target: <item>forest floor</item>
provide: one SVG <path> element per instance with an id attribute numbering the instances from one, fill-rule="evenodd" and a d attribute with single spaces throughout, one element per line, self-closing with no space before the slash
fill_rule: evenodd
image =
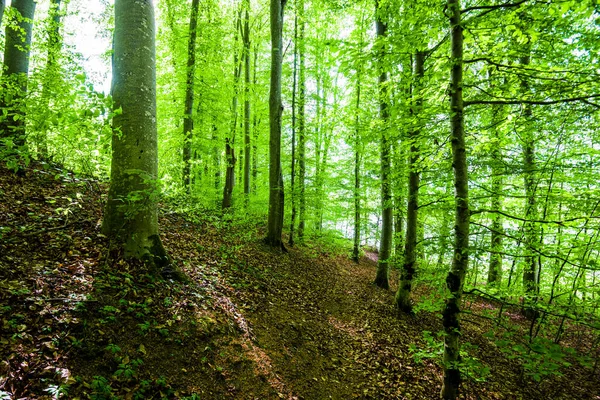
<path id="1" fill-rule="evenodd" d="M 419 311 L 416 316 L 398 315 L 392 305 L 394 289 L 381 290 L 372 285 L 376 264 L 371 253 L 356 265 L 345 256 L 324 250 L 315 242 L 290 248 L 288 253 L 275 252 L 262 244 L 263 227 L 249 222 L 233 224 L 210 218 L 180 215 L 164 207 L 160 219 L 162 240 L 174 263 L 190 277 L 189 283 L 179 283 L 152 276 L 142 265 L 126 262 L 109 250 L 109 240 L 99 231 L 106 186 L 95 181 L 78 177 L 49 165 L 35 164 L 18 176 L 0 166 L 0 399 L 42 398 L 138 399 L 165 398 L 200 399 L 437 399 L 442 375 L 437 355 L 440 349 L 434 333 L 441 330 L 440 318 L 435 312 Z M 462 399 L 600 399 L 600 380 L 597 373 L 574 364 L 535 381 L 523 373 L 522 363 L 505 355 L 486 332 L 492 325 L 484 319 L 464 323 L 463 340 L 470 343 L 479 362 L 463 385 Z M 471 307 L 488 308 L 496 306 L 478 298 Z M 417 299 L 427 291 L 426 286 L 417 289 Z M 516 316 L 513 323 L 527 325 Z"/>

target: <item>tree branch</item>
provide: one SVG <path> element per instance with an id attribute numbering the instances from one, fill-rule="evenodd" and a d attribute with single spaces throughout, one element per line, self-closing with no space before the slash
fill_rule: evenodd
<path id="1" fill-rule="evenodd" d="M 550 105 L 566 103 L 577 102 L 583 102 L 590 105 L 600 108 L 600 105 L 590 102 L 589 99 L 599 98 L 600 94 L 591 95 L 571 98 L 567 98 L 552 100 L 526 100 L 522 99 L 506 100 L 473 100 L 464 102 L 464 107 L 475 105 L 520 105 L 524 104 L 535 105 Z"/>
<path id="2" fill-rule="evenodd" d="M 467 13 L 471 11 L 480 10 L 494 10 L 502 8 L 507 8 L 518 7 L 523 4 L 531 0 L 519 0 L 521 1 L 513 2 L 507 2 L 502 4 L 489 6 L 474 6 L 466 8 L 462 10 L 461 9 L 461 14 Z"/>

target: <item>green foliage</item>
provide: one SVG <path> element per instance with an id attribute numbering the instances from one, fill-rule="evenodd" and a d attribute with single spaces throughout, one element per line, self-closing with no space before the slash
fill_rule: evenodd
<path id="1" fill-rule="evenodd" d="M 423 365 L 425 360 L 432 360 L 439 365 L 443 365 L 442 357 L 444 350 L 444 331 L 439 331 L 434 335 L 429 331 L 423 331 L 423 346 L 420 347 L 413 343 L 409 344 L 409 350 L 412 354 L 413 360 L 417 363 Z M 475 382 L 485 382 L 491 372 L 489 367 L 482 363 L 480 359 L 474 356 L 478 351 L 478 347 L 467 342 L 462 344 L 460 355 L 460 361 L 457 366 L 463 376 Z"/>

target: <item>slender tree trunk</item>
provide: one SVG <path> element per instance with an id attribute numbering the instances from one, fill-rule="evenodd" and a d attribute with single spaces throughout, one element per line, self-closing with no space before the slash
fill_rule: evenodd
<path id="1" fill-rule="evenodd" d="M 305 116 L 305 85 L 305 45 L 304 41 L 305 29 L 305 19 L 304 0 L 298 0 L 298 12 L 299 26 L 298 49 L 299 62 L 298 101 L 298 159 L 299 211 L 298 238 L 301 243 L 304 237 L 306 213 L 306 184 L 306 161 L 305 157 L 306 147 Z"/>
<path id="2" fill-rule="evenodd" d="M 420 180 L 419 165 L 419 153 L 420 127 L 415 126 L 410 129 L 408 137 L 410 144 L 408 191 L 407 224 L 403 267 L 402 267 L 399 285 L 395 300 L 397 308 L 402 311 L 408 313 L 412 313 L 412 307 L 410 298 L 412 287 L 412 281 L 415 273 L 416 259 L 417 233 L 418 209 L 418 201 Z M 425 52 L 417 52 L 415 59 L 415 88 L 413 92 L 413 100 L 414 104 L 412 113 L 418 120 L 420 111 L 422 107 L 421 88 L 424 72 Z"/>
<path id="3" fill-rule="evenodd" d="M 5 4 L 5 0 L 0 0 L 0 27 L 2 26 L 3 14 L 4 14 Z"/>
<path id="4" fill-rule="evenodd" d="M 244 59 L 245 63 L 244 68 L 245 73 L 244 77 L 245 83 L 244 123 L 244 173 L 243 173 L 245 201 L 248 203 L 249 199 L 251 184 L 250 186 L 251 167 L 251 141 L 250 118 L 251 111 L 250 102 L 250 87 L 251 83 L 250 76 L 250 26 L 249 22 L 250 0 L 245 0 L 244 33 L 243 39 L 244 45 Z"/>
<path id="5" fill-rule="evenodd" d="M 381 125 L 381 177 L 382 229 L 378 264 L 376 277 L 374 282 L 377 286 L 385 289 L 389 289 L 389 266 L 391 253 L 393 230 L 393 210 L 390 181 L 391 159 L 391 152 L 390 139 L 388 138 L 389 122 L 389 90 L 388 86 L 389 76 L 385 69 L 385 65 L 387 25 L 383 20 L 383 11 L 380 7 L 379 0 L 376 0 L 376 32 L 379 43 L 378 55 L 379 73 L 378 81 L 379 85 L 379 102 Z"/>
<path id="6" fill-rule="evenodd" d="M 458 363 L 460 362 L 460 306 L 466 272 L 468 268 L 470 216 L 468 196 L 468 171 L 466 153 L 463 107 L 463 28 L 461 20 L 460 0 L 447 0 L 447 11 L 450 15 L 451 43 L 451 58 L 452 62 L 450 88 L 451 103 L 450 108 L 452 160 L 453 161 L 456 204 L 454 249 L 453 262 L 446 279 L 447 287 L 450 293 L 446 300 L 443 315 L 443 324 L 445 332 L 444 347 L 444 377 L 441 397 L 446 400 L 453 400 L 457 398 L 461 379 Z"/>
<path id="7" fill-rule="evenodd" d="M 492 125 L 494 145 L 491 150 L 491 189 L 492 193 L 491 208 L 493 210 L 501 211 L 502 205 L 503 176 L 500 127 L 504 118 L 502 106 L 492 106 Z M 499 286 L 502 276 L 502 254 L 503 223 L 500 214 L 492 214 L 490 249 L 491 248 L 488 272 L 487 284 L 493 286 Z M 491 73 L 489 77 L 492 81 Z"/>
<path id="8" fill-rule="evenodd" d="M 253 116 L 253 138 L 252 145 L 253 149 L 252 160 L 252 191 L 256 192 L 257 187 L 258 167 L 258 137 L 259 133 L 258 126 L 259 125 L 258 114 L 256 111 Z M 254 50 L 253 77 L 253 89 L 254 99 L 256 103 L 256 99 L 257 75 L 258 51 L 258 45 L 255 43 Z"/>
<path id="9" fill-rule="evenodd" d="M 4 119 L 0 119 L 0 139 L 11 137 L 15 146 L 19 147 L 25 145 L 25 112 L 23 103 L 27 93 L 28 73 L 33 20 L 36 3 L 32 0 L 13 0 L 10 6 L 24 18 L 13 24 L 7 24 L 4 54 L 4 71 L 1 84 L 3 90 L 0 91 L 0 109 L 6 113 Z"/>
<path id="10" fill-rule="evenodd" d="M 220 147 L 218 144 L 218 131 L 216 123 L 216 117 L 213 115 L 212 132 L 211 136 L 212 148 L 213 161 L 214 175 L 214 179 L 215 199 L 217 206 L 219 201 L 217 199 L 219 195 L 218 194 L 221 184 L 221 154 Z"/>
<path id="11" fill-rule="evenodd" d="M 154 10 L 151 2 L 132 0 L 115 0 L 115 18 L 112 95 L 116 108 L 122 108 L 122 113 L 113 117 L 111 180 L 103 223 L 103 233 L 113 239 L 117 246 L 124 249 L 126 257 L 145 259 L 157 267 L 167 267 L 169 262 L 158 233 L 157 208 L 157 174 L 158 160 L 156 110 L 155 38 Z M 124 204 L 122 199 L 128 199 Z"/>
<path id="12" fill-rule="evenodd" d="M 284 246 L 281 239 L 283 225 L 284 209 L 284 190 L 281 163 L 281 120 L 283 108 L 281 97 L 282 48 L 282 35 L 285 0 L 270 0 L 271 42 L 271 73 L 269 103 L 270 127 L 270 139 L 269 148 L 270 158 L 269 179 L 269 202 L 267 243 L 276 248 Z"/>
<path id="13" fill-rule="evenodd" d="M 238 36 L 241 25 L 241 8 L 237 14 L 235 23 L 234 58 L 234 95 L 232 99 L 232 120 L 230 134 L 225 139 L 226 172 L 225 179 L 225 184 L 223 190 L 223 195 L 222 208 L 224 211 L 228 209 L 232 206 L 232 198 L 235 181 L 235 166 L 236 162 L 235 151 L 235 138 L 237 129 L 238 105 L 238 98 L 239 82 L 241 71 L 241 67 L 237 50 Z"/>
<path id="14" fill-rule="evenodd" d="M 361 212 L 360 189 L 361 178 L 360 174 L 361 154 L 360 119 L 361 85 L 361 70 L 359 66 L 357 71 L 356 84 L 356 98 L 355 121 L 355 127 L 354 150 L 355 153 L 354 174 L 355 181 L 353 194 L 354 198 L 354 236 L 353 259 L 358 264 L 360 255 L 360 246 Z"/>
<path id="15" fill-rule="evenodd" d="M 187 192 L 190 193 L 190 179 L 191 159 L 194 121 L 193 118 L 194 96 L 195 64 L 196 49 L 197 27 L 199 4 L 199 0 L 193 0 L 191 5 L 189 31 L 186 77 L 186 85 L 184 111 L 183 124 L 183 185 Z"/>
<path id="16" fill-rule="evenodd" d="M 294 234 L 296 214 L 296 198 L 297 196 L 295 188 L 296 162 L 296 98 L 297 76 L 297 60 L 298 54 L 297 50 L 298 44 L 298 17 L 296 13 L 294 21 L 294 44 L 293 67 L 292 107 L 292 137 L 291 160 L 291 173 L 290 177 L 291 181 L 291 205 L 292 203 L 291 218 L 289 240 L 289 245 L 294 246 Z"/>

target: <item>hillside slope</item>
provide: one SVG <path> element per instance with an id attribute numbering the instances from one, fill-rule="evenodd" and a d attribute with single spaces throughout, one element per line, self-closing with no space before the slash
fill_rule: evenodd
<path id="1" fill-rule="evenodd" d="M 345 257 L 324 253 L 315 242 L 289 249 L 287 254 L 274 252 L 262 244 L 262 226 L 248 223 L 235 225 L 163 211 L 161 217 L 162 239 L 175 264 L 187 273 L 191 282 L 181 284 L 150 275 L 143 265 L 126 262 L 109 249 L 109 239 L 98 233 L 105 187 L 94 180 L 81 179 L 48 165 L 36 164 L 19 177 L 6 169 L 0 170 L 0 360 L 0 398 L 146 399 L 152 398 L 231 399 L 430 399 L 437 398 L 441 385 L 441 367 L 424 354 L 437 351 L 423 339 L 423 331 L 438 332 L 442 327 L 436 314 L 421 311 L 415 316 L 398 315 L 391 305 L 394 293 L 371 286 L 376 262 L 366 257 L 357 265 Z M 478 367 L 491 370 L 485 381 L 465 380 L 463 396 L 470 399 L 591 399 L 600 394 L 600 384 L 581 368 L 564 369 L 564 377 L 545 378 L 536 383 L 523 376 L 519 364 L 506 358 L 487 335 L 481 321 L 465 321 L 465 339 L 477 347 Z"/>

